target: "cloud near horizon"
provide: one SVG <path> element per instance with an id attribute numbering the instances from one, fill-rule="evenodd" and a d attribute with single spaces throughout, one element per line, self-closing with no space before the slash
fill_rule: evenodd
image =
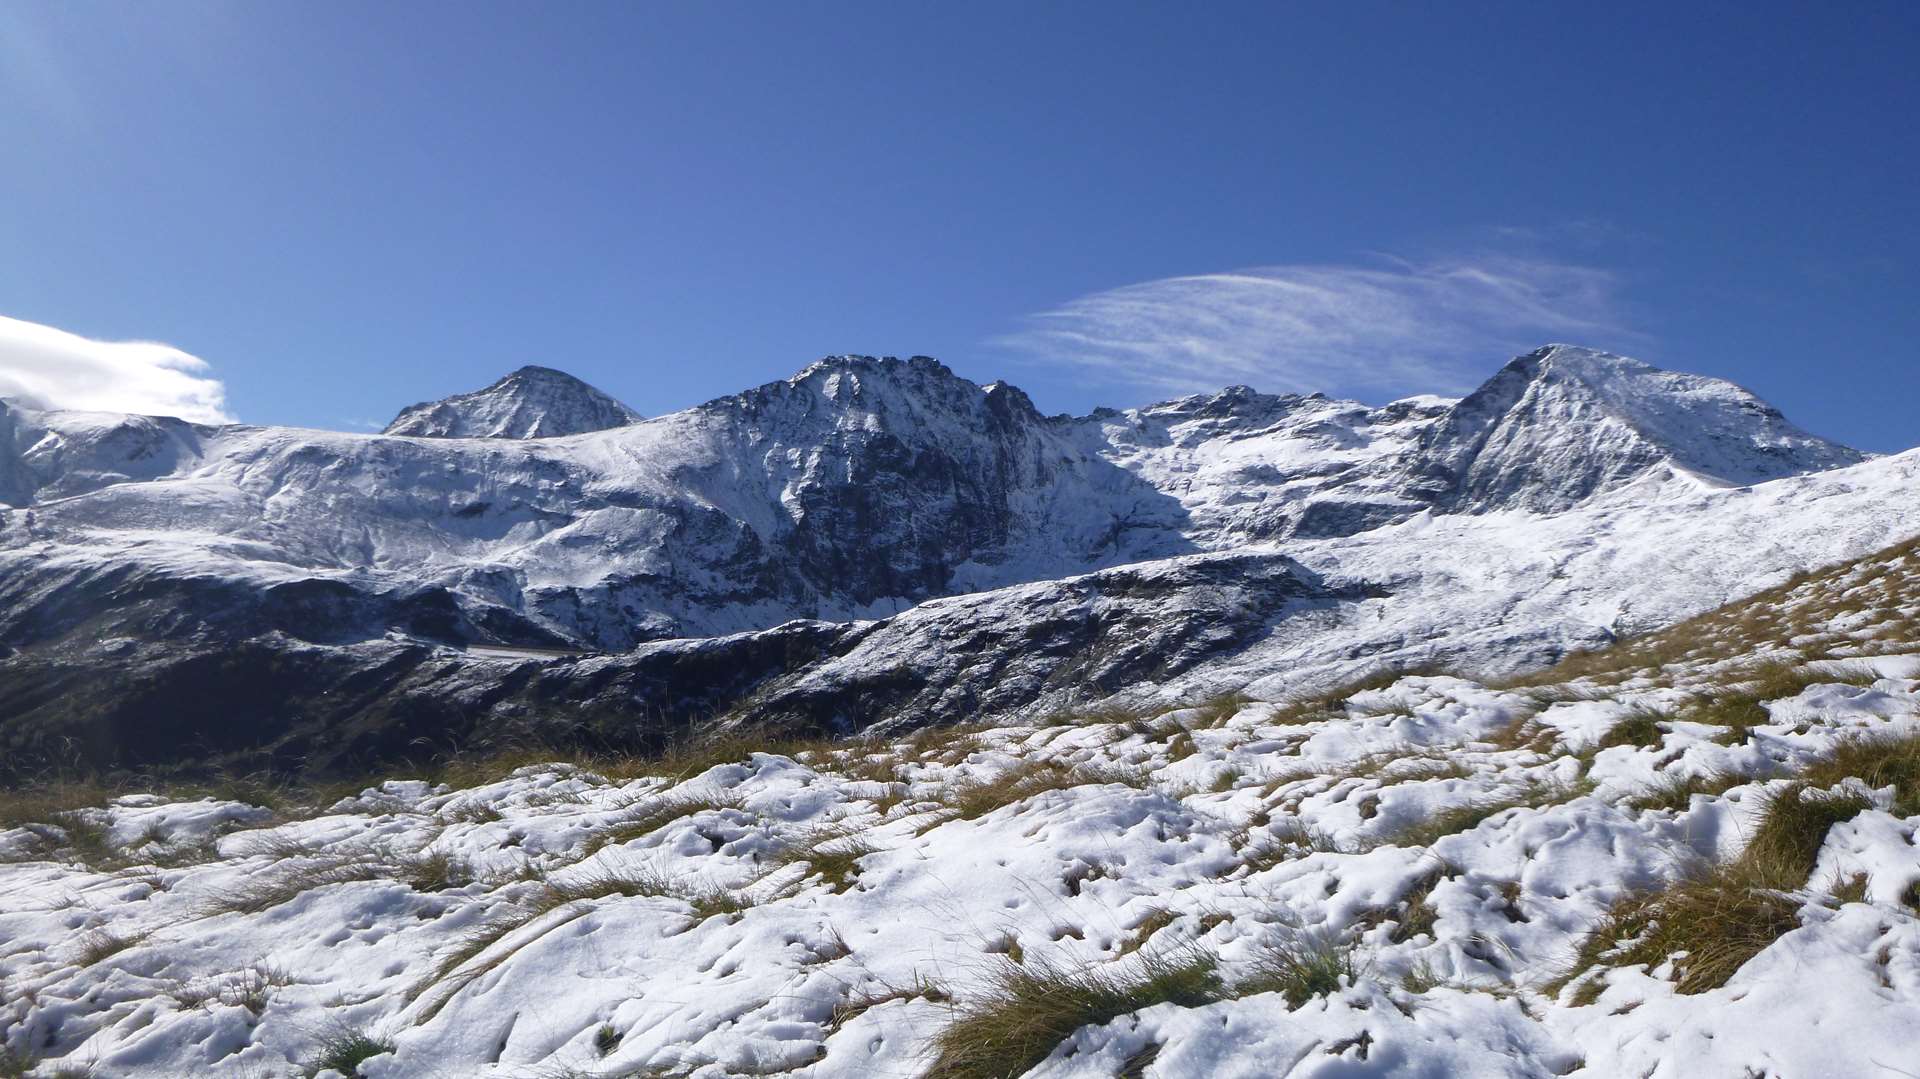
<path id="1" fill-rule="evenodd" d="M 1160 279 L 1097 293 L 1030 317 L 1023 328 L 994 342 L 1029 354 L 1038 362 L 1076 366 L 1100 377 L 1158 392 L 1202 392 L 1241 382 L 1268 391 L 1366 396 L 1466 392 L 1491 370 L 1490 365 L 1551 341 L 1569 340 L 1603 347 L 1636 336 L 1619 323 L 1614 275 L 1602 269 L 1500 256 L 1422 263 L 1391 261 L 1380 266 L 1288 265 Z"/>
<path id="2" fill-rule="evenodd" d="M 210 376 L 207 362 L 169 345 L 142 341 L 111 342 L 94 340 L 37 323 L 0 316 L 0 395 L 37 408 L 87 410 L 173 416 L 195 422 L 226 423 L 235 419 L 226 409 L 224 383 Z"/>

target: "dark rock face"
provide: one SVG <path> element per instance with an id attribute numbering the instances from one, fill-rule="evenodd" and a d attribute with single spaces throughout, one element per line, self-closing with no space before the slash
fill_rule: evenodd
<path id="1" fill-rule="evenodd" d="M 31 502 L 36 486 L 19 453 L 20 434 L 13 410 L 4 399 L 0 399 L 0 506 L 25 506 Z"/>
<path id="2" fill-rule="evenodd" d="M 555 437 L 604 430 L 637 422 L 643 417 L 603 392 L 566 373 L 545 367 L 525 366 L 481 390 L 436 401 L 413 405 L 403 409 L 382 433 L 393 435 L 446 438 L 506 438 L 517 439 Z"/>
<path id="3" fill-rule="evenodd" d="M 372 591 L 335 579 L 296 579 L 260 586 L 221 578 L 180 576 L 133 564 L 53 566 L 37 574 L 16 574 L 0 580 L 0 643 L 14 650 L 74 648 L 114 639 L 231 645 L 270 633 L 313 644 L 345 644 L 397 633 L 432 641 L 516 644 L 540 647 L 564 646 L 568 643 L 509 609 L 473 603 L 447 589 L 432 585 Z"/>
<path id="4" fill-rule="evenodd" d="M 839 357 L 816 364 L 797 377 L 701 407 L 748 433 L 738 452 L 750 460 L 758 450 L 768 485 L 781 484 L 787 517 L 766 538 L 769 557 L 796 583 L 790 594 L 835 595 L 857 608 L 885 599 L 915 602 L 955 591 L 955 574 L 962 565 L 1006 566 L 1032 551 L 1043 565 L 1010 568 L 1013 579 L 1064 573 L 1135 551 L 1115 536 L 1114 493 L 1169 527 L 1154 553 L 1174 553 L 1194 548 L 1174 533 L 1182 514 L 1176 503 L 1136 477 L 1064 443 L 1021 391 L 1002 385 L 977 387 L 930 358 Z M 1056 509 L 1064 534 L 1044 535 Z"/>
<path id="5" fill-rule="evenodd" d="M 400 640 L 321 646 L 273 630 L 231 643 L 168 643 L 124 637 L 0 657 L 0 744 L 7 748 L 0 778 L 78 762 L 96 770 L 173 763 L 204 767 L 345 772 L 405 760 L 423 762 L 458 746 L 535 739 L 643 751 L 659 749 L 665 738 L 726 713 L 747 726 L 826 733 L 915 726 L 1062 706 L 1183 673 L 1214 656 L 1240 649 L 1289 618 L 1380 593 L 1355 586 L 1329 587 L 1293 562 L 1277 555 L 1200 556 L 937 602 L 885 622 L 850 625 L 800 621 L 757 633 L 653 644 L 612 656 L 503 660 Z"/>
<path id="6" fill-rule="evenodd" d="M 828 730 L 895 729 L 1030 712 L 1038 702 L 1062 707 L 1178 676 L 1215 656 L 1240 650 L 1289 617 L 1380 593 L 1360 586 L 1331 587 L 1281 555 L 1235 555 L 1184 558 L 933 603 L 872 627 L 792 680 L 777 683 L 748 700 L 749 714 L 768 723 Z"/>
<path id="7" fill-rule="evenodd" d="M 106 648 L 36 657 L 0 656 L 0 781 L 76 766 L 86 771 L 155 767 L 347 774 L 403 762 L 425 763 L 461 746 L 567 742 L 645 752 L 659 749 L 668 735 L 709 720 L 761 683 L 816 658 L 848 628 L 824 623 L 798 623 L 775 631 L 658 646 L 607 659 L 498 660 L 412 642 L 383 641 L 320 647 L 273 634 L 220 646 L 121 641 Z"/>

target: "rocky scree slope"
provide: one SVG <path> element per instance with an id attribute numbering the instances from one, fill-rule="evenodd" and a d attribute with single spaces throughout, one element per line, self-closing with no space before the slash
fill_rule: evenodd
<path id="1" fill-rule="evenodd" d="M 576 436 L 522 440 L 415 439 L 0 408 L 0 725 L 16 760 L 38 760 L 60 744 L 97 763 L 118 744 L 264 752 L 281 765 L 326 744 L 353 757 L 386 754 L 400 740 L 538 723 L 558 704 L 598 731 L 642 739 L 719 713 L 833 729 L 1018 713 L 1120 688 L 1124 678 L 1205 680 L 1209 672 L 1328 668 L 1362 656 L 1455 654 L 1470 644 L 1488 664 L 1517 664 L 1701 610 L 1808 564 L 1896 539 L 1913 506 L 1906 457 L 1877 462 L 1799 431 L 1737 387 L 1566 345 L 1519 357 L 1463 402 L 1421 398 L 1380 406 L 1234 389 L 1124 412 L 1043 417 L 1017 388 L 968 383 L 935 361 L 832 357 L 789 379 L 668 416 Z M 577 659 L 502 658 L 459 649 L 490 644 L 607 652 Z M 1753 535 L 1779 536 L 1729 566 L 1725 543 L 1752 547 Z M 1657 551 L 1635 540 L 1643 525 L 1665 535 Z"/>
<path id="2" fill-rule="evenodd" d="M 406 1076 L 1032 1076 L 1368 1076 L 1873 1075 L 1901 1066 L 1920 1006 L 1920 549 L 1907 542 L 1523 679 L 1490 683 L 1448 675 L 1388 676 L 1281 703 L 1234 696 L 1182 707 L 1063 714 L 1045 726 L 951 728 L 803 745 L 716 744 L 669 759 L 583 758 L 556 764 L 470 763 L 438 780 L 397 779 L 343 797 L 282 796 L 272 807 L 219 792 L 122 794 L 62 788 L 15 794 L 0 813 L 0 1051 L 15 1070 L 47 1075 L 76 1063 L 104 1076 Z"/>
<path id="3" fill-rule="evenodd" d="M 603 392 L 566 373 L 549 368 L 529 365 L 517 370 L 481 390 L 404 408 L 382 432 L 387 435 L 448 438 L 546 438 L 605 430 L 638 422 L 645 418 Z"/>

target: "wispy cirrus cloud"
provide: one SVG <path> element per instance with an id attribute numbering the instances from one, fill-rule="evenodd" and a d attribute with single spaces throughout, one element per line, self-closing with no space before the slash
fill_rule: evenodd
<path id="1" fill-rule="evenodd" d="M 1242 382 L 1264 390 L 1368 396 L 1463 392 L 1486 374 L 1493 362 L 1555 339 L 1605 345 L 1636 336 L 1621 325 L 1615 276 L 1606 270 L 1551 261 L 1489 256 L 1426 262 L 1383 260 L 1379 265 L 1283 265 L 1148 281 L 1086 296 L 1028 318 L 1021 330 L 995 340 L 1045 363 L 1072 365 L 1100 378 L 1158 392 L 1197 392 Z"/>
<path id="2" fill-rule="evenodd" d="M 0 395 L 37 408 L 91 410 L 174 416 L 197 422 L 220 423 L 234 420 L 226 410 L 224 383 L 210 376 L 207 362 L 168 345 L 141 341 L 113 342 L 94 340 L 41 324 L 0 316 Z"/>

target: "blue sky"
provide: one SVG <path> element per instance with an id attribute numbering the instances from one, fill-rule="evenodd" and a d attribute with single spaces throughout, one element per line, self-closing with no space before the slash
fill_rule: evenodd
<path id="1" fill-rule="evenodd" d="M 1920 216 L 1913 191 L 1920 158 L 1920 5 L 1220 4 L 115 4 L 21 1 L 0 11 L 0 314 L 96 339 L 161 341 L 207 363 L 159 350 L 167 376 L 223 382 L 226 412 L 249 421 L 335 427 L 384 422 L 402 405 L 478 386 L 523 362 L 560 366 L 652 414 L 785 376 L 824 353 L 934 354 L 978 381 L 1009 377 L 1051 411 L 1131 404 L 1230 381 L 1387 397 L 1468 388 L 1520 347 L 1567 339 L 1743 382 L 1816 431 L 1880 451 L 1920 444 Z"/>

